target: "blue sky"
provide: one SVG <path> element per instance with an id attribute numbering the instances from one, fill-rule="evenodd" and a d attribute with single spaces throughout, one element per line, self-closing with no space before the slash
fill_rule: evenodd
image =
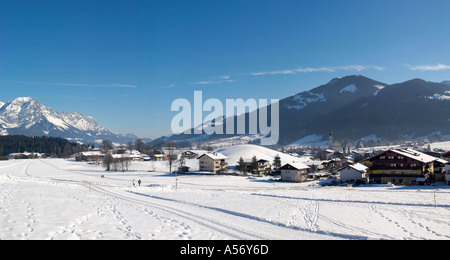
<path id="1" fill-rule="evenodd" d="M 193 100 L 194 90 L 202 90 L 204 98 L 254 98 L 281 99 L 326 83 L 336 77 L 359 74 L 390 84 L 417 78 L 433 81 L 450 80 L 450 1 L 446 0 L 327 0 L 225 0 L 131 0 L 123 1 L 85 0 L 43 1 L 1 0 L 0 5 L 0 101 L 10 100 L 20 96 L 31 96 L 57 111 L 75 111 L 94 116 L 101 125 L 113 131 L 154 138 L 170 133 L 170 123 L 176 112 L 171 112 L 171 103 L 178 98 Z"/>

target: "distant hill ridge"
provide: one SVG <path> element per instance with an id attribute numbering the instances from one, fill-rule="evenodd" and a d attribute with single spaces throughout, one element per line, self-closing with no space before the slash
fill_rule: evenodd
<path id="1" fill-rule="evenodd" d="M 450 136 L 450 86 L 449 81 L 439 83 L 429 82 L 419 79 L 414 79 L 401 83 L 391 85 L 359 75 L 353 75 L 345 77 L 333 79 L 326 84 L 317 87 L 280 100 L 280 136 L 279 145 L 286 145 L 307 140 L 312 140 L 323 143 L 328 141 L 328 135 L 332 130 L 336 140 L 343 142 L 352 142 L 369 138 L 375 139 L 400 140 L 431 135 Z M 214 140 L 230 137 L 225 135 L 189 135 L 181 134 L 161 138 L 154 140 L 153 144 L 169 141 L 187 142 L 191 141 L 200 142 L 214 142 Z"/>

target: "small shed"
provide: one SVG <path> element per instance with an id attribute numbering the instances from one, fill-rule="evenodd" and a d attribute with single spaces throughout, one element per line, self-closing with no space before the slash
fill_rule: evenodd
<path id="1" fill-rule="evenodd" d="M 418 177 L 417 179 L 416 177 L 416 182 L 417 184 L 422 186 L 426 184 L 428 180 L 427 178 L 423 177 Z"/>
<path id="2" fill-rule="evenodd" d="M 190 171 L 190 167 L 185 166 L 181 166 L 179 167 L 178 168 L 178 173 L 185 173 Z"/>
<path id="3" fill-rule="evenodd" d="M 151 157 L 153 157 L 152 159 L 155 161 L 162 161 L 166 160 L 166 156 L 163 154 L 155 154 Z"/>

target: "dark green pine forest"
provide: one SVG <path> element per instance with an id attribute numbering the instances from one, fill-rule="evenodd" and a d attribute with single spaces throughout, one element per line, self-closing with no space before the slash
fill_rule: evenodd
<path id="1" fill-rule="evenodd" d="M 6 156 L 12 153 L 21 153 L 25 152 L 36 153 L 44 153 L 50 156 L 55 157 L 60 157 L 68 158 L 73 154 L 79 152 L 87 150 L 88 146 L 77 143 L 71 142 L 63 138 L 43 136 L 39 137 L 29 137 L 21 135 L 10 135 L 6 136 L 0 136 L 0 156 Z"/>

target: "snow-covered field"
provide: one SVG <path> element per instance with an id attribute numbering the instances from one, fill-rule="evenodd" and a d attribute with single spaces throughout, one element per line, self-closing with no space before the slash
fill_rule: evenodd
<path id="1" fill-rule="evenodd" d="M 385 185 L 352 187 L 322 187 L 313 182 L 299 184 L 274 181 L 270 177 L 258 178 L 232 176 L 178 175 L 178 189 L 176 189 L 175 175 L 164 172 L 165 165 L 151 162 L 133 163 L 130 173 L 107 173 L 99 166 L 56 159 L 42 160 L 13 160 L 0 162 L 0 239 L 202 239 L 254 239 L 259 240 L 294 239 L 450 239 L 450 190 L 449 186 L 429 187 L 394 187 Z M 133 187 L 132 179 L 142 180 L 142 187 Z M 437 206 L 433 206 L 435 193 Z"/>

